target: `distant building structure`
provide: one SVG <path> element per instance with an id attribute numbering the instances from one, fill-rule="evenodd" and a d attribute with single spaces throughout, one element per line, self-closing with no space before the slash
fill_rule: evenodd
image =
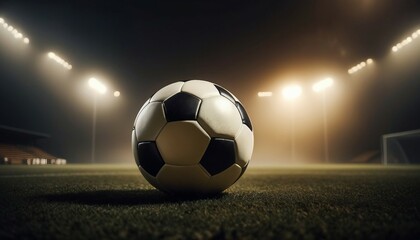
<path id="1" fill-rule="evenodd" d="M 47 164 L 65 164 L 67 163 L 66 159 L 59 158 L 49 153 L 37 146 L 37 140 L 41 139 L 45 139 L 51 137 L 47 134 L 32 131 L 1 125 L 0 125 L 0 164 L 42 165 Z"/>

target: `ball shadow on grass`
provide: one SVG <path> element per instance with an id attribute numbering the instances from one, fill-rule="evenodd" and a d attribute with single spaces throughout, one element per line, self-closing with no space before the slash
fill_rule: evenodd
<path id="1" fill-rule="evenodd" d="M 179 203 L 184 202 L 217 199 L 225 197 L 228 193 L 221 193 L 214 195 L 169 195 L 156 190 L 143 190 L 109 190 L 87 191 L 72 193 L 51 194 L 37 197 L 38 200 L 53 202 L 58 202 L 82 204 L 93 205 L 148 205 L 170 203 Z"/>

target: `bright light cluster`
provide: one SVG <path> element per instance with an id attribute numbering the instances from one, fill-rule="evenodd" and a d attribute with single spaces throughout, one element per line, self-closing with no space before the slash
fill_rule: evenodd
<path id="1" fill-rule="evenodd" d="M 395 52 L 399 51 L 402 48 L 410 43 L 415 39 L 419 37 L 420 37 L 420 29 L 418 29 L 418 30 L 412 33 L 411 36 L 410 36 L 406 38 L 402 41 L 398 43 L 392 47 L 392 51 Z"/>
<path id="2" fill-rule="evenodd" d="M 104 94 L 106 93 L 107 89 L 105 85 L 95 78 L 93 78 L 93 77 L 89 79 L 88 83 L 90 87 L 99 93 Z"/>
<path id="3" fill-rule="evenodd" d="M 298 85 L 290 85 L 283 88 L 282 93 L 283 96 L 286 100 L 291 101 L 299 97 L 302 93 L 302 88 Z"/>
<path id="4" fill-rule="evenodd" d="M 24 44 L 29 44 L 29 38 L 28 38 L 25 36 L 14 27 L 6 22 L 3 18 L 0 18 L 0 23 L 3 27 L 6 30 L 11 33 L 14 37 L 14 38 L 18 40 L 22 40 Z"/>
<path id="5" fill-rule="evenodd" d="M 318 82 L 313 85 L 313 90 L 316 92 L 320 92 L 332 86 L 334 82 L 332 78 L 327 78 Z"/>
<path id="6" fill-rule="evenodd" d="M 272 92 L 258 92 L 258 97 L 270 97 L 274 94 Z"/>
<path id="7" fill-rule="evenodd" d="M 70 70 L 72 69 L 72 65 L 71 65 L 60 57 L 53 52 L 49 52 L 48 55 L 49 58 L 54 60 L 55 61 L 60 64 L 67 69 Z"/>
<path id="8" fill-rule="evenodd" d="M 349 69 L 348 72 L 349 74 L 353 74 L 362 69 L 368 65 L 372 64 L 373 62 L 374 61 L 370 58 L 358 64 Z"/>

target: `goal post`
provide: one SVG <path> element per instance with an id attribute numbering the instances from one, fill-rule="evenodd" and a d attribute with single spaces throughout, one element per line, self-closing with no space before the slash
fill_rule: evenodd
<path id="1" fill-rule="evenodd" d="M 382 164 L 386 165 L 390 163 L 407 163 L 405 164 L 413 163 L 411 158 L 407 153 L 407 148 L 403 143 L 411 140 L 420 141 L 420 129 L 415 130 L 394 133 L 386 134 L 382 135 L 381 142 L 381 154 Z M 420 154 L 420 146 L 417 142 L 415 147 L 409 147 L 416 151 L 419 156 Z M 419 158 L 416 162 L 418 163 Z"/>

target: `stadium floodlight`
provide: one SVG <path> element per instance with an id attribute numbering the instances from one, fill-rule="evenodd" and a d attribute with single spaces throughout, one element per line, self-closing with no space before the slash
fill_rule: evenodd
<path id="1" fill-rule="evenodd" d="M 270 97 L 274 94 L 271 92 L 266 92 L 268 91 L 264 92 L 258 92 L 257 96 L 262 98 L 263 97 Z"/>
<path id="2" fill-rule="evenodd" d="M 48 55 L 48 57 L 64 67 L 65 68 L 69 70 L 73 69 L 72 68 L 72 65 L 67 62 L 63 59 L 53 52 L 49 52 Z"/>
<path id="3" fill-rule="evenodd" d="M 93 111 L 92 130 L 92 143 L 91 162 L 94 163 L 95 161 L 95 156 L 96 130 L 96 126 L 97 98 L 97 94 L 94 94 L 93 101 Z M 105 94 L 107 90 L 106 86 L 100 82 L 100 81 L 93 77 L 92 77 L 88 80 L 88 84 L 95 92 L 96 93 Z"/>
<path id="4" fill-rule="evenodd" d="M 348 68 L 348 73 L 351 74 L 353 74 L 359 71 L 367 66 L 372 64 L 373 63 L 373 59 L 371 58 L 369 58 L 365 61 L 363 61 L 358 64 L 354 66 L 349 69 Z"/>
<path id="5" fill-rule="evenodd" d="M 2 24 L 4 29 L 8 31 L 9 33 L 13 35 L 14 38 L 18 40 L 22 40 L 24 44 L 29 44 L 29 39 L 20 32 L 15 27 L 8 23 L 2 18 L 0 18 L 0 24 Z"/>
<path id="6" fill-rule="evenodd" d="M 114 91 L 114 95 L 113 93 L 114 97 L 119 97 L 120 95 L 120 91 Z"/>
<path id="7" fill-rule="evenodd" d="M 294 107 L 294 103 L 297 98 L 302 94 L 302 88 L 298 85 L 290 85 L 283 88 L 282 93 L 283 97 L 286 101 L 290 102 L 290 118 L 291 126 L 290 131 L 291 151 L 291 158 L 292 162 L 295 162 L 295 115 L 294 111 L 295 111 Z"/>
<path id="8" fill-rule="evenodd" d="M 411 35 L 407 37 L 403 40 L 392 47 L 391 50 L 394 52 L 398 52 L 400 49 L 413 42 L 413 40 L 418 38 L 420 35 L 420 29 L 419 29 L 415 31 L 411 34 Z"/>
<path id="9" fill-rule="evenodd" d="M 313 85 L 313 89 L 315 92 L 319 92 L 323 91 L 328 88 L 332 86 L 334 82 L 332 78 L 327 78 L 318 82 Z"/>
<path id="10" fill-rule="evenodd" d="M 298 98 L 302 93 L 302 88 L 298 85 L 290 85 L 283 88 L 282 92 L 283 98 L 289 101 L 292 101 Z"/>
<path id="11" fill-rule="evenodd" d="M 93 77 L 91 78 L 90 78 L 88 82 L 89 86 L 97 92 L 101 94 L 105 94 L 107 90 L 106 86 L 100 82 L 100 81 Z"/>
<path id="12" fill-rule="evenodd" d="M 329 161 L 329 153 L 328 132 L 328 123 L 327 119 L 326 100 L 327 96 L 326 91 L 329 88 L 333 86 L 334 80 L 331 78 L 327 78 L 318 82 L 313 85 L 313 90 L 318 93 L 322 93 L 322 103 L 323 115 L 324 143 L 324 148 L 325 162 L 328 163 Z"/>

